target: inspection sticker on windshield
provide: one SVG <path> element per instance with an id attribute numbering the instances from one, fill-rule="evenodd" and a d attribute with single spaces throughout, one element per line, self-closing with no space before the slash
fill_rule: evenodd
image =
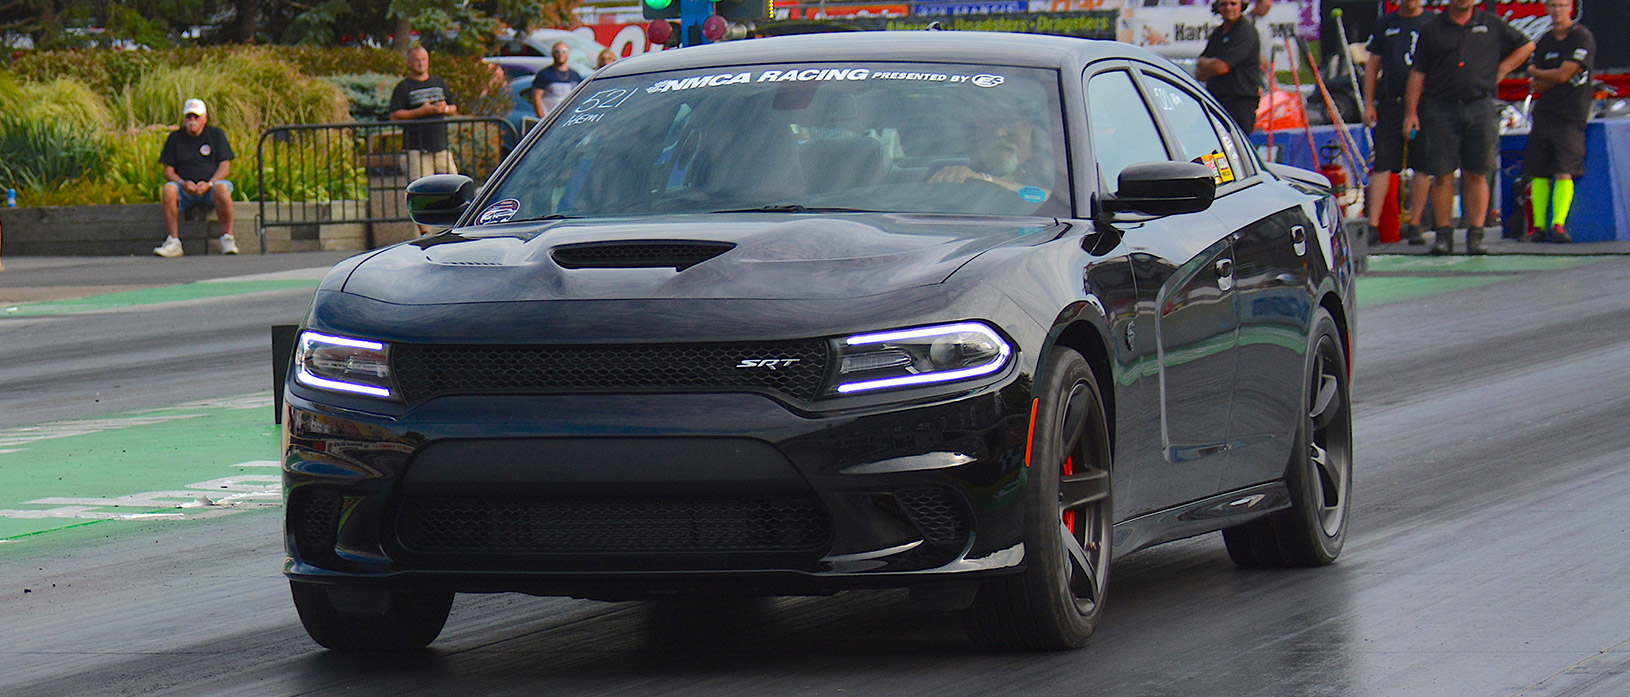
<path id="1" fill-rule="evenodd" d="M 1025 186 L 1018 190 L 1019 195 L 1023 200 L 1034 203 L 1040 203 L 1046 201 L 1048 197 L 1047 191 L 1039 187 L 1033 186 Z"/>
<path id="2" fill-rule="evenodd" d="M 478 226 L 505 222 L 512 218 L 520 208 L 520 202 L 515 199 L 504 199 L 491 205 L 482 212 L 477 221 Z"/>

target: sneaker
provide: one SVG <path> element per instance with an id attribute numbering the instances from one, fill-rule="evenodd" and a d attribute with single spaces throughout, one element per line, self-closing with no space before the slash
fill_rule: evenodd
<path id="1" fill-rule="evenodd" d="M 220 238 L 219 242 L 222 255 L 234 255 L 239 253 L 239 250 L 235 243 L 234 235 L 230 234 L 223 234 Z"/>
<path id="2" fill-rule="evenodd" d="M 1427 243 L 1418 225 L 1414 224 L 1406 224 L 1403 228 L 1401 237 L 1411 246 L 1421 246 Z"/>
<path id="3" fill-rule="evenodd" d="M 154 254 L 162 257 L 171 258 L 182 256 L 184 253 L 181 243 L 178 237 L 168 236 L 160 246 L 154 248 Z"/>
<path id="4" fill-rule="evenodd" d="M 1546 242 L 1546 232 L 1541 228 L 1532 226 L 1522 238 L 1523 242 L 1538 243 Z"/>
<path id="5" fill-rule="evenodd" d="M 1564 226 L 1560 224 L 1552 225 L 1549 241 L 1555 243 L 1567 244 L 1572 242 L 1571 236 L 1566 231 Z"/>

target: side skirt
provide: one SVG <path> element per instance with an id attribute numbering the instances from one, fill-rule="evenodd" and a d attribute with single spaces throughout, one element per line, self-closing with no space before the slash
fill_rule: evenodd
<path id="1" fill-rule="evenodd" d="M 1145 514 L 1114 524 L 1114 557 L 1119 557 L 1144 548 L 1232 527 L 1289 507 L 1292 503 L 1285 481 L 1275 481 L 1228 492 L 1168 509 Z"/>

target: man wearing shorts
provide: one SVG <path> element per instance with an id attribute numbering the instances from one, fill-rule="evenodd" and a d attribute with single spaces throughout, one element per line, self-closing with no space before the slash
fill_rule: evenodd
<path id="1" fill-rule="evenodd" d="M 181 214 L 196 206 L 215 207 L 224 232 L 219 241 L 222 254 L 237 254 L 233 231 L 232 183 L 226 179 L 230 171 L 230 161 L 235 157 L 227 136 L 223 130 L 208 123 L 208 111 L 203 100 L 194 98 L 184 101 L 183 127 L 170 133 L 161 149 L 160 158 L 166 182 L 161 189 L 161 198 L 168 235 L 162 244 L 153 250 L 156 255 L 169 258 L 183 256 L 183 250 L 179 235 L 179 219 Z"/>
<path id="2" fill-rule="evenodd" d="M 1536 44 L 1533 66 L 1529 70 L 1533 92 L 1539 96 L 1533 101 L 1532 124 L 1524 157 L 1523 175 L 1531 181 L 1530 197 L 1534 222 L 1523 239 L 1534 242 L 1568 243 L 1572 240 L 1566 230 L 1566 223 L 1573 199 L 1575 179 L 1584 175 L 1585 130 L 1594 96 L 1591 81 L 1596 46 L 1591 31 L 1573 20 L 1573 0 L 1547 0 L 1546 7 L 1554 26 Z"/>
<path id="3" fill-rule="evenodd" d="M 1454 173 L 1458 168 L 1464 176 L 1464 211 L 1468 227 L 1466 249 L 1468 254 L 1487 254 L 1483 240 L 1489 197 L 1488 174 L 1495 169 L 1498 140 L 1498 112 L 1495 97 L 1499 79 L 1525 63 L 1535 44 L 1500 18 L 1477 8 L 1480 0 L 1452 0 L 1448 8 L 1426 23 L 1418 44 L 1405 95 L 1405 114 L 1400 133 L 1422 132 L 1430 146 L 1424 162 L 1426 173 L 1433 177 L 1431 197 L 1436 225 L 1432 254 L 1452 254 Z"/>
<path id="4" fill-rule="evenodd" d="M 1402 132 L 1405 94 L 1417 44 L 1422 29 L 1431 16 L 1423 10 L 1423 0 L 1402 0 L 1397 10 L 1382 17 L 1375 24 L 1367 47 L 1369 54 L 1363 78 L 1365 124 L 1372 128 L 1374 160 L 1367 197 L 1371 244 L 1379 241 L 1378 230 L 1386 197 L 1390 195 L 1391 173 L 1399 173 L 1412 164 L 1405 161 L 1406 143 L 1412 160 L 1419 164 L 1425 152 L 1424 140 L 1418 136 L 1412 139 Z M 1427 202 L 1430 177 L 1413 175 L 1410 179 L 1409 221 L 1403 228 L 1402 237 L 1413 246 L 1426 243 L 1418 227 Z"/>
<path id="5" fill-rule="evenodd" d="M 433 174 L 457 174 L 458 170 L 448 145 L 445 117 L 458 115 L 456 100 L 444 79 L 430 74 L 428 50 L 421 46 L 414 46 L 408 52 L 406 60 L 409 75 L 398 83 L 393 92 L 390 104 L 390 119 L 397 121 L 420 122 L 403 125 L 406 174 L 409 182 Z M 419 226 L 421 233 L 430 231 L 424 226 Z"/>

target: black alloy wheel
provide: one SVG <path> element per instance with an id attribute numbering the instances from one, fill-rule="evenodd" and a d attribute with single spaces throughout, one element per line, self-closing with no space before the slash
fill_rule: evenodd
<path id="1" fill-rule="evenodd" d="M 1322 566 L 1334 562 L 1344 546 L 1352 483 L 1352 436 L 1349 376 L 1345 352 L 1333 319 L 1323 307 L 1316 310 L 1310 344 L 1304 415 L 1301 419 L 1285 480 L 1293 501 L 1291 507 L 1263 519 L 1223 531 L 1230 558 L 1240 567 L 1257 568 Z"/>
<path id="2" fill-rule="evenodd" d="M 1083 646 L 1101 617 L 1108 581 L 1112 539 L 1111 454 L 1106 413 L 1094 373 L 1079 353 L 1061 348 L 1054 351 L 1040 381 L 1025 494 L 1025 570 L 1019 574 L 985 581 L 964 618 L 969 634 L 979 645 L 996 650 L 1059 650 Z"/>

